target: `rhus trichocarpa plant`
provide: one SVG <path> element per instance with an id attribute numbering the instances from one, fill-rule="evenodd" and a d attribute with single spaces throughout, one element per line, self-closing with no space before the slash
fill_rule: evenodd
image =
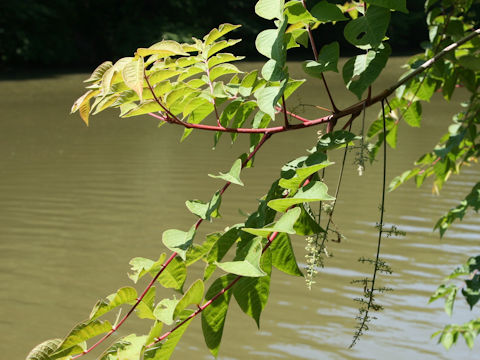
<path id="1" fill-rule="evenodd" d="M 134 284 L 145 283 L 140 292 L 132 283 L 98 301 L 86 321 L 77 324 L 65 338 L 47 340 L 34 348 L 26 359 L 78 359 L 100 346 L 105 350 L 99 359 L 169 359 L 191 322 L 199 316 L 206 345 L 213 355 L 217 356 L 230 303 L 234 302 L 258 324 L 269 297 L 270 280 L 275 269 L 295 277 L 311 286 L 324 265 L 328 242 L 341 240 L 340 224 L 334 223 L 335 205 L 340 194 L 344 165 L 353 162 L 361 175 L 380 152 L 382 162 L 379 219 L 374 219 L 378 232 L 376 254 L 362 254 L 359 260 L 371 269 L 371 277 L 353 280 L 363 290 L 359 302 L 358 326 L 353 332 L 351 347 L 368 328 L 375 312 L 383 309 L 376 296 L 388 289 L 389 264 L 380 257 L 382 238 L 403 233 L 396 226 L 386 227 L 384 219 L 386 185 L 387 147 L 396 148 L 399 122 L 420 128 L 423 104 L 438 92 L 448 101 L 458 86 L 464 88 L 466 96 L 463 106 L 433 150 L 420 158 L 412 168 L 391 181 L 390 190 L 413 178 L 419 187 L 429 177 L 437 193 L 450 175 L 459 173 L 463 166 L 475 163 L 479 158 L 480 67 L 479 0 L 426 0 L 425 8 L 430 40 L 423 44 L 424 53 L 414 56 L 405 64 L 406 72 L 397 82 L 380 92 L 373 92 L 372 86 L 384 68 L 391 54 L 388 36 L 390 19 L 398 12 L 408 13 L 405 0 L 377 0 L 337 2 L 324 0 L 309 2 L 308 8 L 304 0 L 261 0 L 252 5 L 252 13 L 271 21 L 270 28 L 259 32 L 255 42 L 256 50 L 267 59 L 261 68 L 247 73 L 241 71 L 234 63 L 245 58 L 234 54 L 236 24 L 221 24 L 202 38 L 194 38 L 188 43 L 164 40 L 145 48 L 138 48 L 132 56 L 100 64 L 86 81 L 86 91 L 72 106 L 88 126 L 90 116 L 110 108 L 119 109 L 121 117 L 148 116 L 158 119 L 160 126 L 167 123 L 185 128 L 181 141 L 196 131 L 212 132 L 214 146 L 227 135 L 233 143 L 241 136 L 249 136 L 249 148 L 233 159 L 230 170 L 211 175 L 224 183 L 208 200 L 186 200 L 186 206 L 199 220 L 180 229 L 163 229 L 162 242 L 168 250 L 151 259 L 136 257 L 131 260 L 129 277 Z M 269 185 L 251 213 L 226 229 L 200 238 L 196 236 L 201 223 L 218 218 L 223 196 L 230 186 L 243 186 L 242 171 L 252 166 L 255 158 L 272 136 L 289 136 L 290 132 L 305 128 L 320 131 L 318 139 L 304 155 L 285 164 L 279 171 L 279 178 Z M 306 80 L 289 77 L 287 56 L 298 47 L 309 47 L 312 55 L 302 63 L 307 81 L 317 82 L 319 94 L 326 91 L 329 101 L 325 104 L 315 104 L 321 116 L 310 120 L 289 106 L 289 99 Z M 347 59 L 341 70 L 337 67 L 342 48 L 338 42 L 322 43 L 315 31 L 326 24 L 342 31 L 346 40 L 357 49 L 357 54 Z M 479 182 L 462 202 L 439 220 L 435 227 L 443 235 L 451 223 L 463 217 L 469 208 L 480 208 Z M 359 100 L 345 108 L 339 108 L 324 76 L 326 72 L 342 72 L 338 78 Z M 110 341 L 113 335 L 129 318 L 135 316 L 144 320 L 145 330 L 142 335 L 132 334 Z M 295 234 L 306 238 L 307 266 L 302 273 L 293 250 L 290 236 Z M 204 262 L 203 277 L 186 284 L 188 267 L 197 262 Z M 334 165 L 340 168 L 338 180 L 327 187 L 324 174 Z M 365 110 L 375 104 L 380 106 L 379 117 L 366 119 Z M 336 164 L 329 160 L 331 152 L 342 152 L 343 160 Z M 354 121 L 360 124 L 358 133 L 351 132 Z M 479 326 L 470 334 L 468 344 L 478 333 Z M 125 315 L 113 316 L 123 307 Z M 478 296 L 468 298 L 475 306 Z M 345 162 L 353 151 L 355 158 Z"/>

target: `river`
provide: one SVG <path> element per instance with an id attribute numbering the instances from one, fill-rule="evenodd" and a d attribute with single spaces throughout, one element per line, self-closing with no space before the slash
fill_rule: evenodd
<path id="1" fill-rule="evenodd" d="M 244 151 L 249 139 L 241 139 L 232 147 L 225 135 L 216 151 L 212 151 L 212 133 L 195 132 L 183 143 L 178 142 L 183 130 L 172 125 L 157 128 L 157 122 L 149 117 L 120 119 L 115 111 L 107 111 L 91 119 L 88 129 L 77 115 L 69 116 L 71 104 L 83 91 L 82 81 L 89 74 L 71 74 L 0 81 L 0 204 L 0 351 L 2 359 L 22 359 L 38 343 L 50 338 L 62 337 L 78 322 L 84 320 L 97 300 L 131 283 L 127 276 L 129 259 L 138 255 L 155 259 L 163 250 L 161 233 L 169 228 L 188 229 L 195 220 L 183 204 L 190 199 L 207 199 L 222 183 L 206 175 L 228 170 L 236 156 Z M 462 175 L 452 177 L 439 196 L 433 195 L 429 184 L 418 190 L 410 183 L 387 195 L 385 221 L 407 232 L 407 236 L 386 238 L 383 242 L 383 256 L 394 270 L 393 275 L 382 275 L 379 281 L 395 290 L 376 298 L 385 308 L 353 349 L 347 349 L 353 335 L 358 306 L 352 299 L 361 295 L 362 287 L 351 284 L 351 280 L 364 277 L 372 268 L 357 261 L 358 257 L 374 257 L 376 245 L 375 225 L 378 221 L 381 185 L 381 161 L 368 166 L 363 177 L 358 177 L 352 151 L 347 159 L 345 178 L 334 221 L 347 238 L 339 243 L 329 242 L 328 249 L 333 255 L 321 270 L 311 291 L 306 288 L 304 280 L 274 271 L 269 301 L 261 319 L 260 330 L 232 301 L 220 351 L 220 360 L 261 359 L 472 359 L 472 354 L 462 340 L 448 353 L 429 336 L 449 322 L 460 323 L 479 315 L 470 312 L 460 294 L 452 318 L 444 314 L 442 300 L 427 305 L 429 297 L 447 274 L 470 255 L 479 254 L 480 218 L 472 214 L 456 225 L 442 239 L 431 230 L 437 219 L 466 195 L 479 176 L 478 166 L 467 168 Z M 249 212 L 256 206 L 256 199 L 264 194 L 284 163 L 303 154 L 316 142 L 316 128 L 274 135 L 257 157 L 256 166 L 241 174 L 246 187 L 233 186 L 225 193 L 221 210 L 222 218 L 212 224 L 203 224 L 200 236 L 243 220 L 238 210 Z M 420 131 L 401 124 L 397 150 L 388 149 L 388 179 L 408 169 L 422 153 L 429 150 L 446 129 L 464 94 L 460 91 L 449 104 L 438 95 L 426 106 Z M 172 359 L 210 359 L 197 318 L 188 329 Z M 327 104 L 320 82 L 311 79 L 291 100 L 292 104 Z M 403 59 L 394 57 L 374 90 L 375 94 L 399 77 Z M 340 76 L 328 77 L 340 107 L 355 100 L 342 87 Z M 297 258 L 304 268 L 305 240 L 297 236 L 293 241 Z M 135 320 L 120 329 L 119 336 L 148 329 Z M 333 194 L 337 170 L 327 170 L 327 181 Z M 299 64 L 291 64 L 290 71 L 295 78 L 303 77 Z M 379 107 L 367 110 L 366 121 L 373 121 Z M 197 266 L 189 276 L 187 283 L 199 276 L 201 269 Z M 322 116 L 306 106 L 306 116 Z M 256 64 L 243 64 L 248 69 Z"/>

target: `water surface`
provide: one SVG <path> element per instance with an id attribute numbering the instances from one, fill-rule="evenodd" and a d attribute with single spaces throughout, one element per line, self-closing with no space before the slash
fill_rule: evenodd
<path id="1" fill-rule="evenodd" d="M 94 117 L 88 129 L 77 116 L 68 116 L 71 104 L 82 92 L 82 81 L 88 74 L 0 82 L 0 203 L 0 326 L 2 359 L 22 359 L 37 342 L 64 336 L 74 324 L 86 318 L 97 300 L 131 283 L 126 276 L 129 260 L 136 256 L 155 258 L 162 252 L 161 233 L 168 228 L 188 229 L 195 219 L 184 207 L 185 199 L 207 199 L 222 184 L 206 174 L 228 170 L 236 155 L 245 151 L 249 139 L 241 139 L 232 148 L 226 135 L 216 152 L 211 150 L 212 134 L 196 132 L 183 143 L 178 143 L 183 129 L 172 126 L 157 127 L 157 122 L 147 117 L 121 119 L 112 111 Z M 418 190 L 410 183 L 387 196 L 386 221 L 408 232 L 406 237 L 384 239 L 383 256 L 394 269 L 393 275 L 381 277 L 381 282 L 395 291 L 377 298 L 386 307 L 354 349 L 348 349 L 354 330 L 357 305 L 352 299 L 361 295 L 362 289 L 349 282 L 369 274 L 370 267 L 356 262 L 360 256 L 374 257 L 376 245 L 375 224 L 378 220 L 381 183 L 381 163 L 374 163 L 361 178 L 357 175 L 353 151 L 348 157 L 344 186 L 339 198 L 336 223 L 347 239 L 339 243 L 329 243 L 330 257 L 311 292 L 305 287 L 303 279 L 290 277 L 276 271 L 272 278 L 271 297 L 262 317 L 260 330 L 232 301 L 219 358 L 223 360 L 244 359 L 467 359 L 473 356 L 460 339 L 459 344 L 448 353 L 429 336 L 448 322 L 460 323 L 478 315 L 469 312 L 461 299 L 456 306 L 454 319 L 450 319 L 443 312 L 441 302 L 427 305 L 428 298 L 447 273 L 465 259 L 465 254 L 478 254 L 479 218 L 472 215 L 451 229 L 442 241 L 431 229 L 438 217 L 467 193 L 478 178 L 478 167 L 471 167 L 450 182 L 439 197 L 432 195 L 429 186 Z M 222 220 L 202 225 L 201 235 L 244 220 L 237 210 L 252 211 L 258 198 L 264 194 L 284 163 L 305 153 L 315 142 L 317 128 L 273 136 L 256 159 L 256 166 L 242 174 L 246 187 L 232 186 L 225 195 L 222 205 Z M 388 175 L 390 179 L 409 168 L 414 160 L 436 142 L 463 98 L 460 92 L 449 105 L 437 96 L 425 107 L 422 131 L 400 126 L 398 150 L 389 152 Z M 198 320 L 190 326 L 172 359 L 209 358 Z M 314 103 L 328 106 L 322 87 L 314 80 L 291 99 L 291 106 Z M 399 77 L 402 59 L 392 59 L 375 93 Z M 350 104 L 355 99 L 344 91 L 339 77 L 331 76 L 329 80 L 340 107 Z M 305 240 L 297 236 L 294 244 L 297 257 L 303 266 Z M 139 323 L 134 321 L 119 330 L 119 335 L 143 331 Z M 327 182 L 333 190 L 338 170 L 327 171 Z M 197 266 L 189 276 L 189 282 L 200 276 L 201 268 Z M 305 106 L 306 116 L 312 117 L 324 115 Z M 298 64 L 291 64 L 290 72 L 302 78 Z M 367 121 L 372 121 L 379 108 L 367 110 Z"/>

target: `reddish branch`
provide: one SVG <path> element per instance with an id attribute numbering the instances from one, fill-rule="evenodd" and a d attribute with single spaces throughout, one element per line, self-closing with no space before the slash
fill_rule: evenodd
<path id="1" fill-rule="evenodd" d="M 307 120 L 295 114 L 288 112 L 283 108 L 284 113 L 303 122 L 300 124 L 287 124 L 283 126 L 260 129 L 242 128 L 228 128 L 221 126 L 214 126 L 198 124 L 191 124 L 181 120 L 171 113 L 164 104 L 157 97 L 145 73 L 145 79 L 150 90 L 155 100 L 163 110 L 165 114 L 159 115 L 152 113 L 148 114 L 165 122 L 174 123 L 189 128 L 193 128 L 210 131 L 215 131 L 235 133 L 263 133 L 264 135 L 259 143 L 255 148 L 242 163 L 243 169 L 265 142 L 272 134 L 287 131 L 306 128 L 324 123 L 335 122 L 339 119 L 349 115 L 352 116 L 345 126 L 350 126 L 355 117 L 366 107 L 370 106 L 385 99 L 389 96 L 400 86 L 406 83 L 419 74 L 429 68 L 439 59 L 451 51 L 475 37 L 480 35 L 480 29 L 476 29 L 463 39 L 448 46 L 407 76 L 399 81 L 394 85 L 373 97 L 369 96 L 365 99 L 343 110 L 338 110 L 333 103 L 334 113 L 324 117 L 313 120 Z M 78 358 L 90 352 L 117 331 L 120 326 L 128 319 L 158 278 L 175 257 L 178 254 L 174 251 L 157 273 L 152 279 L 130 310 L 114 327 L 92 346 L 83 352 L 72 357 L 72 359 Z M 231 288 L 242 277 L 239 276 L 234 280 L 211 299 L 204 304 L 195 312 L 168 332 L 156 339 L 154 343 L 148 345 L 147 348 L 158 342 L 163 340 L 167 337 L 174 331 L 201 312 L 220 296 Z M 268 237 L 268 241 L 262 252 L 266 251 L 278 234 L 279 233 L 275 232 Z M 310 37 L 316 58 L 318 60 L 318 55 L 311 35 L 311 31 L 308 27 Z M 220 194 L 224 193 L 231 183 L 227 182 L 220 190 Z M 203 220 L 199 218 L 195 225 L 196 230 Z M 301 2 L 305 5 L 304 0 Z"/>
<path id="2" fill-rule="evenodd" d="M 127 314 L 107 333 L 94 344 L 89 348 L 78 354 L 72 357 L 72 360 L 80 357 L 90 352 L 102 343 L 118 330 L 118 329 L 129 317 L 137 307 L 142 300 L 150 289 L 155 283 L 158 278 L 175 257 L 176 257 L 177 253 L 173 252 L 169 258 L 165 262 L 149 283 L 140 296 L 136 300 L 135 304 L 131 307 Z M 271 133 L 266 133 L 251 153 L 247 157 L 242 163 L 242 169 L 247 165 L 249 161 L 253 158 L 266 141 L 271 137 Z M 231 182 L 227 182 L 219 191 L 221 196 L 231 184 Z M 201 218 L 196 221 L 195 225 L 195 229 L 197 229 L 203 221 Z M 215 299 L 219 296 L 219 294 Z"/>
<path id="3" fill-rule="evenodd" d="M 146 346 L 147 349 L 153 346 L 166 338 L 183 325 L 195 317 L 199 314 L 206 308 L 211 305 L 214 301 L 235 285 L 243 276 L 239 275 L 209 300 L 202 305 L 193 313 L 170 330 L 162 335 L 154 339 L 154 341 Z M 267 242 L 262 250 L 262 254 L 267 250 L 275 239 L 279 234 L 279 232 L 275 231 L 267 238 Z M 301 187 L 306 186 L 310 181 L 308 178 Z M 289 209 L 293 207 L 292 205 Z"/>

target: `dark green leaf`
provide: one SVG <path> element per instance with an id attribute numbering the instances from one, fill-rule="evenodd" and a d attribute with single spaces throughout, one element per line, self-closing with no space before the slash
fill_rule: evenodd
<path id="1" fill-rule="evenodd" d="M 303 275 L 298 266 L 289 236 L 285 233 L 280 233 L 273 241 L 270 247 L 272 254 L 272 263 L 274 267 L 287 274 L 295 276 L 303 276 Z"/>
<path id="2" fill-rule="evenodd" d="M 229 262 L 217 263 L 216 265 L 223 270 L 229 273 L 243 276 L 252 277 L 261 277 L 266 275 L 264 271 L 260 268 L 260 260 L 262 253 L 262 244 L 261 237 L 257 237 L 251 241 L 250 245 L 245 247 L 241 253 L 235 258 L 239 260 Z"/>
<path id="3" fill-rule="evenodd" d="M 308 61 L 304 62 L 302 66 L 304 71 L 309 75 L 313 77 L 321 78 L 321 74 L 324 72 L 329 71 L 339 72 L 337 67 L 339 56 L 339 46 L 338 42 L 333 42 L 333 43 L 323 46 L 319 54 L 317 61 Z"/>
<path id="4" fill-rule="evenodd" d="M 310 12 L 318 21 L 322 22 L 326 22 L 341 21 L 348 20 L 343 14 L 339 7 L 326 1 L 327 0 L 322 0 L 313 7 Z"/>
<path id="5" fill-rule="evenodd" d="M 237 282 L 233 289 L 233 294 L 242 311 L 253 318 L 256 322 L 258 327 L 260 326 L 260 316 L 267 302 L 269 294 L 272 263 L 271 253 L 269 249 L 261 258 L 261 268 L 265 271 L 266 276 L 256 278 L 248 277 L 244 277 Z"/>
<path id="6" fill-rule="evenodd" d="M 405 13 L 409 13 L 408 12 L 406 5 L 406 0 L 366 0 L 366 2 L 372 5 L 383 7 L 388 9 L 397 10 Z"/>
<path id="7" fill-rule="evenodd" d="M 290 206 L 302 203 L 314 202 L 319 201 L 328 201 L 336 199 L 327 194 L 328 188 L 324 183 L 317 181 L 306 186 L 298 191 L 294 196 L 290 198 L 278 199 L 272 200 L 268 202 L 268 206 L 277 211 L 281 212 L 285 212 Z"/>
<path id="8" fill-rule="evenodd" d="M 378 48 L 385 36 L 390 20 L 390 11 L 387 9 L 382 7 L 371 5 L 368 8 L 365 16 L 361 16 L 354 20 L 352 20 L 345 26 L 344 35 L 347 41 L 361 49 Z"/>

